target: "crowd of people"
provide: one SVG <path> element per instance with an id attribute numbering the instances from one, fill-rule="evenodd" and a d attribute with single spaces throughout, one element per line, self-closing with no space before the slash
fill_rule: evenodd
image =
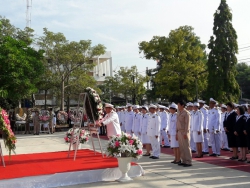
<path id="1" fill-rule="evenodd" d="M 157 105 L 152 104 L 148 106 L 143 106 L 128 104 L 125 106 L 118 106 L 115 110 L 118 116 L 121 131 L 137 136 L 145 146 L 146 150 L 144 156 L 148 156 L 153 159 L 159 159 L 161 150 L 160 147 L 168 148 L 172 148 L 175 157 L 172 163 L 187 167 L 192 166 L 192 153 L 197 153 L 196 158 L 201 158 L 205 155 L 216 157 L 220 156 L 222 150 L 232 152 L 231 160 L 236 160 L 250 163 L 246 156 L 250 149 L 250 105 L 240 105 L 230 102 L 226 104 L 218 104 L 218 102 L 212 98 L 209 99 L 209 105 L 204 104 L 207 102 L 200 100 L 195 103 L 180 101 L 177 104 L 173 103 L 168 107 L 156 104 Z M 209 153 L 209 148 L 213 151 Z"/>

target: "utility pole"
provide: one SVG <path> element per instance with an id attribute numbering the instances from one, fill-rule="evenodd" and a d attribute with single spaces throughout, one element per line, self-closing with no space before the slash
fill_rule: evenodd
<path id="1" fill-rule="evenodd" d="M 32 0 L 26 0 L 26 27 L 31 27 L 31 14 Z"/>

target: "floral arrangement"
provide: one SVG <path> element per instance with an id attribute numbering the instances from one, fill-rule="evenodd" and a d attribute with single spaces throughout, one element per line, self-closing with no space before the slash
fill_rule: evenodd
<path id="1" fill-rule="evenodd" d="M 77 115 L 76 112 L 72 112 L 72 110 L 69 115 L 69 116 L 71 120 L 72 121 L 76 123 L 76 122 L 79 123 L 80 123 L 82 115 L 81 111 L 80 113 L 79 111 Z"/>
<path id="2" fill-rule="evenodd" d="M 142 156 L 143 152 L 142 150 L 143 146 L 141 142 L 137 137 L 133 137 L 130 135 L 123 132 L 122 133 L 121 135 L 112 136 L 108 143 L 107 150 L 107 155 L 111 157 L 128 157 L 139 158 Z"/>
<path id="3" fill-rule="evenodd" d="M 27 114 L 27 120 L 29 123 L 33 123 L 33 117 L 32 113 L 36 111 L 38 111 L 40 115 L 40 109 L 36 108 L 29 108 L 27 112 L 28 116 Z"/>
<path id="4" fill-rule="evenodd" d="M 92 114 L 90 108 L 89 101 L 86 101 L 85 107 L 86 105 L 86 111 L 89 118 L 93 120 L 97 120 L 97 121 L 102 119 L 103 117 L 103 107 L 102 102 L 97 92 L 93 89 L 89 87 L 85 89 L 85 92 L 89 94 L 89 98 L 87 98 L 87 100 L 89 99 L 90 101 L 91 107 L 92 105 L 93 115 L 95 117 L 92 117 Z"/>
<path id="5" fill-rule="evenodd" d="M 3 137 L 5 146 L 9 152 L 9 156 L 11 155 L 11 151 L 13 151 L 15 154 L 15 148 L 16 148 L 15 144 L 16 142 L 16 138 L 13 133 L 11 128 L 9 119 L 8 115 L 6 111 L 0 108 L 0 130 L 3 134 Z"/>
<path id="6" fill-rule="evenodd" d="M 68 119 L 68 115 L 67 112 L 63 111 L 59 111 L 57 114 L 57 119 L 60 125 L 61 124 L 66 124 Z"/>
<path id="7" fill-rule="evenodd" d="M 23 115 L 23 116 L 18 115 L 20 114 L 16 114 L 16 120 L 19 121 L 25 121 L 27 116 L 25 112 Z"/>
<path id="8" fill-rule="evenodd" d="M 53 117 L 48 110 L 42 110 L 41 112 L 40 110 L 39 117 L 39 121 L 45 123 L 49 122 Z"/>
<path id="9" fill-rule="evenodd" d="M 66 132 L 66 136 L 64 138 L 65 142 L 69 143 L 71 141 L 72 135 L 73 137 L 73 142 L 71 143 L 76 144 L 77 140 L 77 135 L 79 135 L 79 140 L 80 138 L 79 143 L 85 144 L 84 143 L 88 142 L 90 134 L 89 133 L 89 132 L 83 129 L 79 128 L 74 128 L 76 129 L 71 128 Z M 74 129 L 74 133 L 73 131 Z"/>

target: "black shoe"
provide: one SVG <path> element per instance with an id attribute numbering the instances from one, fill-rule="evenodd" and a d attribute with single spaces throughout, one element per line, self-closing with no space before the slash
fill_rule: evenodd
<path id="1" fill-rule="evenodd" d="M 212 148 L 212 146 L 209 146 L 209 148 Z"/>
<path id="2" fill-rule="evenodd" d="M 237 157 L 232 157 L 228 159 L 233 160 L 234 160 L 238 159 L 238 155 Z"/>
<path id="3" fill-rule="evenodd" d="M 176 164 L 181 164 L 181 159 L 180 161 L 173 163 Z"/>
<path id="4" fill-rule="evenodd" d="M 217 154 L 213 153 L 213 154 L 208 155 L 210 156 L 217 157 Z"/>
<path id="5" fill-rule="evenodd" d="M 230 152 L 233 152 L 231 149 Z"/>
<path id="6" fill-rule="evenodd" d="M 153 156 L 152 159 L 159 159 L 159 157 L 157 157 Z"/>
<path id="7" fill-rule="evenodd" d="M 203 155 L 199 156 L 195 156 L 195 158 L 203 158 Z"/>
<path id="8" fill-rule="evenodd" d="M 170 163 L 176 164 L 175 163 L 177 162 L 175 160 Z"/>
<path id="9" fill-rule="evenodd" d="M 148 158 L 153 158 L 155 156 L 151 156 Z"/>
<path id="10" fill-rule="evenodd" d="M 226 148 L 224 148 L 224 151 L 230 151 L 230 149 Z"/>
<path id="11" fill-rule="evenodd" d="M 202 154 L 207 155 L 205 154 L 209 154 L 209 152 L 202 152 Z"/>
<path id="12" fill-rule="evenodd" d="M 170 148 L 170 146 L 163 146 L 163 148 Z"/>
<path id="13" fill-rule="evenodd" d="M 142 156 L 150 156 L 150 154 L 145 154 Z"/>
<path id="14" fill-rule="evenodd" d="M 196 153 L 196 151 L 194 150 L 190 151 L 193 153 Z"/>
<path id="15" fill-rule="evenodd" d="M 191 167 L 193 165 L 191 164 L 184 164 L 183 167 Z"/>
<path id="16" fill-rule="evenodd" d="M 183 166 L 187 164 L 184 163 L 178 163 L 179 166 Z"/>

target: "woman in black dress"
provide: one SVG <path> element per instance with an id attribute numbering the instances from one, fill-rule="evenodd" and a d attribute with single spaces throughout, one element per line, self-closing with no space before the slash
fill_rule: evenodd
<path id="1" fill-rule="evenodd" d="M 234 128 L 235 126 L 237 113 L 234 110 L 234 104 L 231 102 L 230 102 L 226 104 L 227 106 L 227 112 L 225 116 L 224 122 L 223 123 L 226 134 L 227 134 L 228 142 L 229 147 L 232 148 L 233 152 L 233 156 L 229 159 L 233 160 L 238 159 L 238 151 L 236 137 L 234 134 Z"/>
<path id="2" fill-rule="evenodd" d="M 234 133 L 236 137 L 238 147 L 242 148 L 241 149 L 241 159 L 237 160 L 243 162 L 247 161 L 246 155 L 247 151 L 247 136 L 244 134 L 246 126 L 246 116 L 244 116 L 245 112 L 243 107 L 242 106 L 238 106 L 240 107 L 237 107 L 237 116 L 234 131 Z"/>
<path id="3" fill-rule="evenodd" d="M 248 109 L 248 116 L 246 120 L 245 129 L 245 133 L 244 131 L 245 135 L 247 135 L 247 138 L 248 150 L 250 150 L 250 107 L 249 105 L 247 111 Z M 250 161 L 247 162 L 250 163 Z"/>

